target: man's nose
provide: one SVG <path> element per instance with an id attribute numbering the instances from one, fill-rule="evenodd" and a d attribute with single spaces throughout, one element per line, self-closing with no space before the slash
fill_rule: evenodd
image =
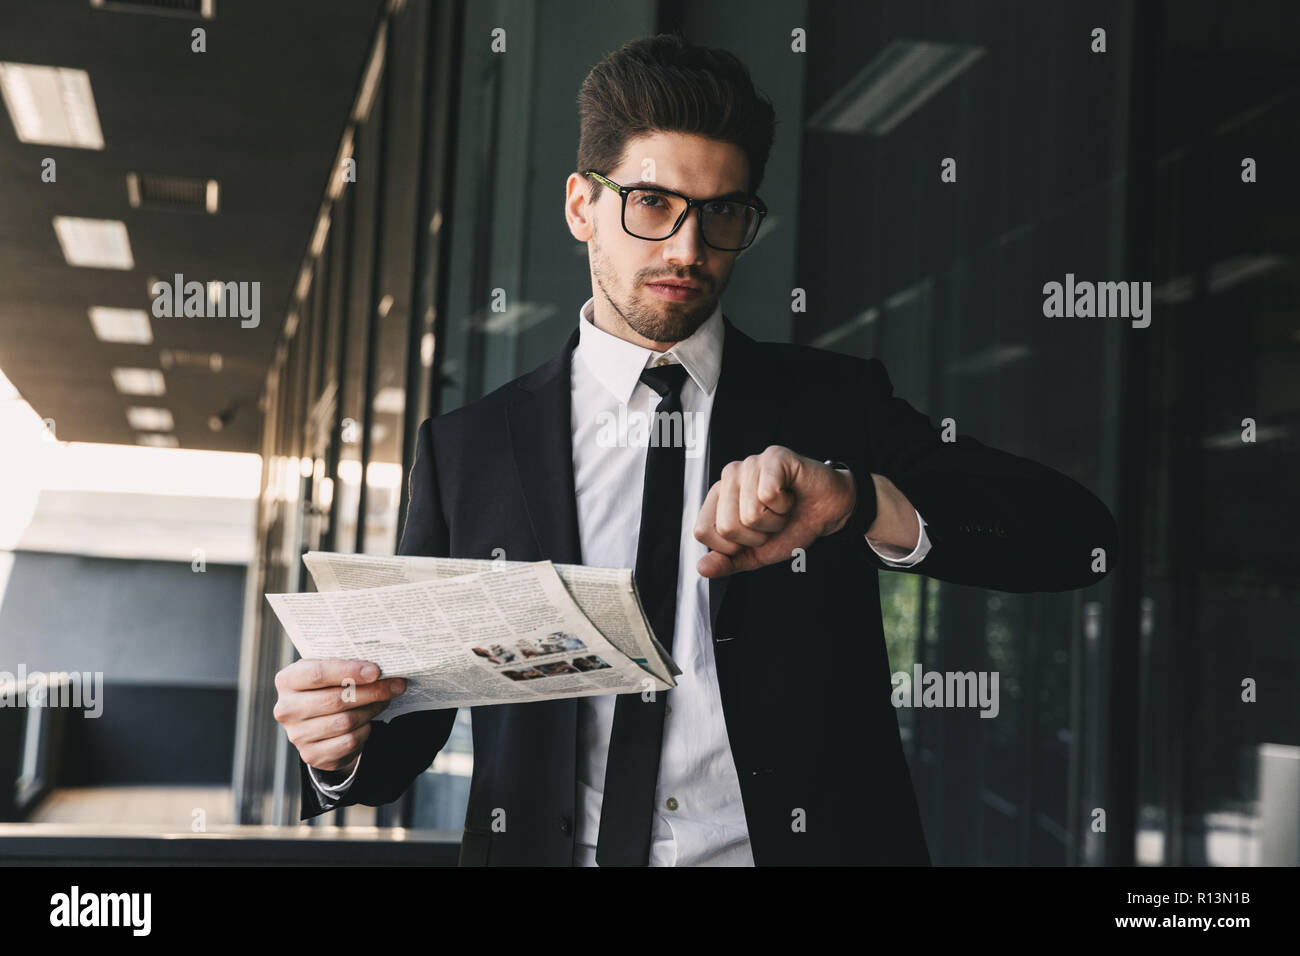
<path id="1" fill-rule="evenodd" d="M 663 253 L 665 261 L 678 264 L 702 264 L 707 254 L 707 248 L 700 230 L 700 210 L 692 207 L 685 220 L 677 231 L 663 243 L 664 247 Z"/>

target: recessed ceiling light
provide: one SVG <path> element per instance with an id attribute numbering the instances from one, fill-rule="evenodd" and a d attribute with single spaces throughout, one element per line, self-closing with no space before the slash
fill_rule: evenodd
<path id="1" fill-rule="evenodd" d="M 178 447 L 178 441 L 174 435 L 166 434 L 143 434 L 137 436 L 137 444 L 158 447 L 169 447 L 173 448 Z"/>
<path id="2" fill-rule="evenodd" d="M 171 431 L 174 427 L 173 417 L 169 409 L 152 407 L 137 407 L 129 407 L 126 412 L 129 424 L 134 429 L 142 431 Z"/>
<path id="3" fill-rule="evenodd" d="M 140 344 L 150 344 L 153 340 L 148 314 L 144 310 L 109 307 L 91 307 L 88 312 L 95 334 L 101 341 Z"/>
<path id="4" fill-rule="evenodd" d="M 160 363 L 164 369 L 170 369 L 174 367 L 181 367 L 210 370 L 215 373 L 221 371 L 223 366 L 223 359 L 221 353 L 164 349 L 159 352 Z"/>
<path id="5" fill-rule="evenodd" d="M 14 63 L 0 63 L 0 90 L 20 142 L 103 150 L 104 144 L 88 74 L 85 70 Z"/>
<path id="6" fill-rule="evenodd" d="M 101 8 L 115 12 L 120 12 L 191 17 L 201 17 L 205 19 L 213 19 L 215 15 L 215 0 L 90 0 L 90 7 Z"/>
<path id="7" fill-rule="evenodd" d="M 128 201 L 133 208 L 216 213 L 219 208 L 220 187 L 217 180 L 159 173 L 130 171 L 126 175 L 125 181 Z"/>
<path id="8" fill-rule="evenodd" d="M 65 258 L 70 265 L 129 270 L 134 267 L 126 225 L 121 220 L 107 220 L 54 216 L 53 225 Z"/>
<path id="9" fill-rule="evenodd" d="M 161 371 L 154 369 L 114 367 L 111 371 L 115 386 L 120 394 L 160 396 L 165 394 L 165 382 Z"/>

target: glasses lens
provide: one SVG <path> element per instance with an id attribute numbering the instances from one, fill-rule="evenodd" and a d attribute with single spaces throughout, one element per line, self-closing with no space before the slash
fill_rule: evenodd
<path id="1" fill-rule="evenodd" d="M 668 238 L 686 206 L 685 200 L 677 196 L 643 189 L 635 189 L 627 194 L 625 209 L 625 228 L 632 234 L 643 239 L 658 240 Z M 704 239 L 712 247 L 725 250 L 736 250 L 748 245 L 757 229 L 759 218 L 753 207 L 739 202 L 716 201 L 708 203 L 701 208 Z"/>
<path id="2" fill-rule="evenodd" d="M 752 240 L 759 218 L 753 207 L 738 202 L 718 201 L 707 203 L 702 209 L 702 217 L 704 237 L 709 244 L 720 249 L 741 249 Z"/>
<path id="3" fill-rule="evenodd" d="M 686 205 L 682 198 L 654 191 L 637 189 L 628 193 L 625 206 L 625 225 L 628 231 L 641 238 L 656 240 L 668 237 Z"/>

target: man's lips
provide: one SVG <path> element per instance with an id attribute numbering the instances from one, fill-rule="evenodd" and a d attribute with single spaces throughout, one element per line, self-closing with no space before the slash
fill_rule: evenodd
<path id="1" fill-rule="evenodd" d="M 700 286 L 686 282 L 667 280 L 646 283 L 648 290 L 656 296 L 666 301 L 681 302 L 692 300 L 702 294 Z"/>
<path id="2" fill-rule="evenodd" d="M 646 284 L 652 285 L 669 286 L 696 291 L 701 290 L 698 284 L 680 280 L 656 280 Z"/>

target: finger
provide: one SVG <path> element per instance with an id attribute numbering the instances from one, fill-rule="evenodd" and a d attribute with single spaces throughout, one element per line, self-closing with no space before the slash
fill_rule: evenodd
<path id="1" fill-rule="evenodd" d="M 390 705 L 388 701 L 380 701 L 375 703 L 329 715 L 310 718 L 299 722 L 289 729 L 289 740 L 297 747 L 303 744 L 326 740 L 344 735 L 368 723 Z"/>
<path id="2" fill-rule="evenodd" d="M 362 726 L 344 735 L 318 741 L 306 743 L 298 749 L 301 757 L 307 765 L 321 770 L 332 771 L 337 770 L 348 765 L 353 757 L 364 745 L 370 734 L 372 725 L 367 723 Z"/>
<path id="3" fill-rule="evenodd" d="M 759 498 L 767 466 L 763 464 L 763 455 L 757 458 L 747 459 L 742 470 L 739 505 L 741 522 L 747 527 L 767 535 L 780 531 L 788 521 L 788 515 Z M 762 542 L 745 542 L 751 546 L 760 546 Z"/>
<path id="4" fill-rule="evenodd" d="M 275 683 L 278 690 L 305 690 L 343 686 L 345 680 L 350 680 L 355 684 L 367 684 L 377 679 L 381 673 L 378 666 L 370 662 L 355 660 L 321 659 L 302 659 L 291 664 L 277 673 Z"/>
<path id="5" fill-rule="evenodd" d="M 734 555 L 727 555 L 713 550 L 704 556 L 697 563 L 697 571 L 705 578 L 721 577 L 757 568 L 773 562 L 772 560 L 759 560 L 759 554 L 754 548 L 740 548 Z"/>
<path id="6" fill-rule="evenodd" d="M 715 551 L 719 551 L 725 554 L 734 552 L 739 546 L 724 539 L 718 532 L 716 526 L 716 511 L 718 499 L 721 492 L 722 482 L 718 481 L 711 487 L 697 517 L 694 532 L 696 539 Z"/>
<path id="7" fill-rule="evenodd" d="M 713 550 L 704 555 L 697 563 L 697 571 L 702 577 L 711 578 L 724 577 L 734 573 L 732 561 L 729 556 L 717 550 Z"/>
<path id="8" fill-rule="evenodd" d="M 276 720 L 298 721 L 367 706 L 378 701 L 388 701 L 404 692 L 406 682 L 401 678 L 393 678 L 350 688 L 351 694 L 336 688 L 297 692 L 280 700 L 276 706 Z"/>
<path id="9" fill-rule="evenodd" d="M 743 563 L 748 564 L 741 570 L 748 570 L 782 562 L 789 562 L 796 558 L 795 549 L 805 547 L 809 540 L 804 530 L 794 527 L 788 527 L 783 531 L 771 537 L 766 544 L 741 557 Z"/>
<path id="10" fill-rule="evenodd" d="M 792 489 L 797 478 L 792 472 L 797 466 L 792 463 L 788 455 L 766 455 L 760 456 L 755 495 L 760 506 L 764 506 L 772 513 L 789 518 L 795 507 L 795 497 Z"/>
<path id="11" fill-rule="evenodd" d="M 743 547 L 730 554 L 722 554 L 715 551 L 706 555 L 697 562 L 697 571 L 704 577 L 713 578 L 750 570 L 793 559 L 795 548 L 806 546 L 810 538 L 805 530 L 789 524 L 783 531 L 771 536 L 758 548 Z"/>
<path id="12" fill-rule="evenodd" d="M 725 540 L 739 547 L 753 547 L 762 544 L 767 538 L 766 533 L 746 527 L 742 522 L 740 514 L 741 478 L 745 467 L 744 463 L 734 462 L 728 464 L 723 470 L 714 523 L 718 534 Z M 726 552 L 734 555 L 735 550 Z"/>

